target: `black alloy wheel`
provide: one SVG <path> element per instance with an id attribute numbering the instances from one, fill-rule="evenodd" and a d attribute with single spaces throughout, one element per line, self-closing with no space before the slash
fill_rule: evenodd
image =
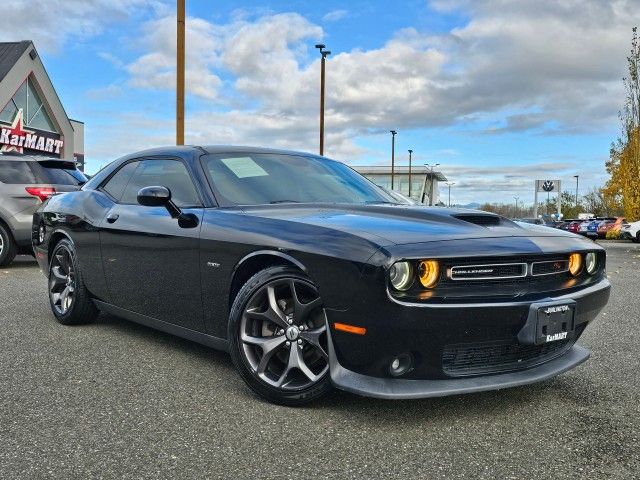
<path id="1" fill-rule="evenodd" d="M 49 276 L 49 298 L 52 311 L 59 322 L 66 325 L 92 322 L 98 316 L 98 311 L 85 288 L 81 271 L 78 265 L 74 244 L 65 238 L 57 244 L 50 259 Z"/>
<path id="2" fill-rule="evenodd" d="M 327 342 L 327 324 L 322 300 L 314 284 L 297 270 L 290 267 L 278 266 L 261 271 L 249 280 L 240 291 L 232 308 L 229 331 L 232 358 L 243 378 L 252 389 L 272 402 L 294 406 L 309 402 L 323 395 L 330 390 L 329 365 Z"/>
<path id="3" fill-rule="evenodd" d="M 0 268 L 9 265 L 14 259 L 17 253 L 17 248 L 12 236 L 8 228 L 4 224 L 0 223 Z"/>

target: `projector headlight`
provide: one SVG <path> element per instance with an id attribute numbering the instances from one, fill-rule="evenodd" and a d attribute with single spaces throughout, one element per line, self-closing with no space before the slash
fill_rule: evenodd
<path id="1" fill-rule="evenodd" d="M 582 255 L 578 253 L 572 253 L 569 257 L 569 270 L 572 276 L 577 276 L 582 270 L 583 263 L 582 262 Z"/>
<path id="2" fill-rule="evenodd" d="M 411 287 L 413 280 L 413 267 L 409 262 L 401 261 L 392 265 L 389 271 L 389 279 L 393 288 L 400 291 L 406 290 Z"/>
<path id="3" fill-rule="evenodd" d="M 426 288 L 433 288 L 437 283 L 439 279 L 439 263 L 435 260 L 422 260 L 418 265 L 418 277 L 422 286 Z"/>
<path id="4" fill-rule="evenodd" d="M 597 257 L 596 253 L 592 252 L 590 252 L 586 254 L 585 259 L 585 264 L 587 272 L 591 275 L 592 275 L 596 272 L 597 268 Z"/>

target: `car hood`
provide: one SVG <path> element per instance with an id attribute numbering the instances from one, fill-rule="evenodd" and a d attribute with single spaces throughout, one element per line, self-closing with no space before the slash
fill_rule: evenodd
<path id="1" fill-rule="evenodd" d="M 421 243 L 444 240 L 505 237 L 576 237 L 571 233 L 547 227 L 513 222 L 497 215 L 481 211 L 406 205 L 369 205 L 288 204 L 284 205 L 247 207 L 243 208 L 246 214 L 254 216 L 317 226 L 337 230 L 366 238 L 381 245 Z"/>

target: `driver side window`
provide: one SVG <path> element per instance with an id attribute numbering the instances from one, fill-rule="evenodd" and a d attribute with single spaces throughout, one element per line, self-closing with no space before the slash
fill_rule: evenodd
<path id="1" fill-rule="evenodd" d="M 140 189 L 149 186 L 164 186 L 171 191 L 172 201 L 180 208 L 198 207 L 202 204 L 187 169 L 180 160 L 159 159 L 138 161 L 130 163 L 121 168 L 109 181 L 103 188 L 122 204 L 137 204 L 137 195 Z"/>

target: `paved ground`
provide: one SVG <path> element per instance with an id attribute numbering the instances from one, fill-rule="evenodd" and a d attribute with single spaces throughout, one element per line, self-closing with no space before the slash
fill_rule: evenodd
<path id="1" fill-rule="evenodd" d="M 590 362 L 547 383 L 509 390 L 440 399 L 400 402 L 373 400 L 338 392 L 311 408 L 291 409 L 270 405 L 253 396 L 236 376 L 227 355 L 108 316 L 102 316 L 97 324 L 79 327 L 62 327 L 53 320 L 44 291 L 45 283 L 34 262 L 26 257 L 0 272 L 0 479 L 44 478 L 394 478 L 640 478 L 640 300 L 640 245 L 607 243 L 613 294 L 605 313 L 586 332 L 581 343 L 594 350 Z"/>

